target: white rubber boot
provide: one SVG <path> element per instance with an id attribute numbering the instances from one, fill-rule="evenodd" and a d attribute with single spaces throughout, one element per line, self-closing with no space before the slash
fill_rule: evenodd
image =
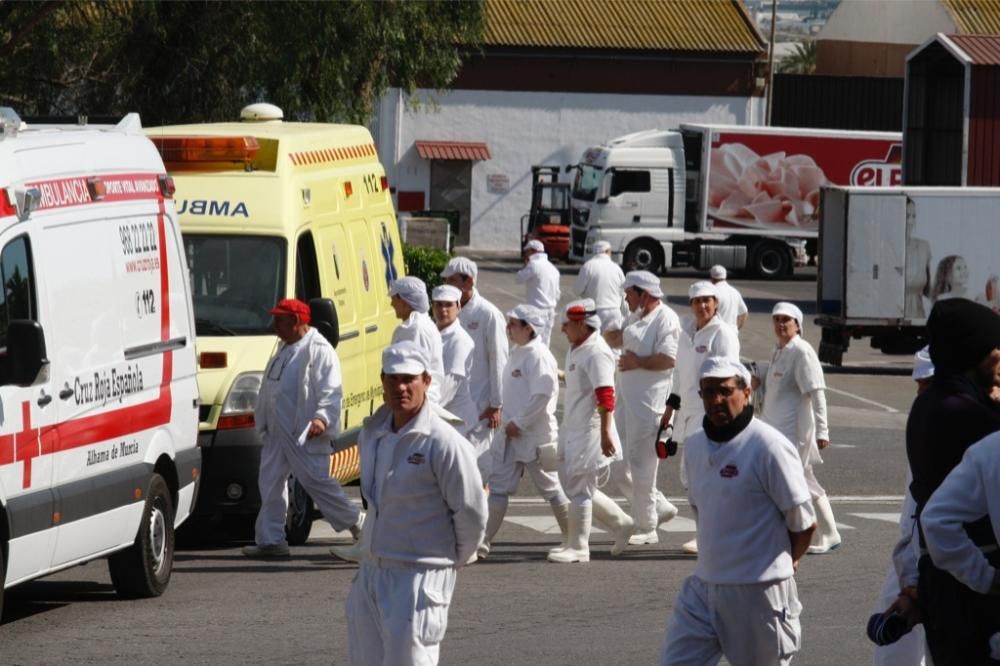
<path id="1" fill-rule="evenodd" d="M 592 505 L 582 506 L 572 502 L 568 507 L 568 547 L 557 552 L 550 552 L 547 557 L 550 562 L 561 563 L 589 562 L 589 539 L 592 515 Z"/>
<path id="2" fill-rule="evenodd" d="M 501 527 L 508 508 L 509 500 L 508 496 L 490 494 L 488 498 L 488 518 L 484 537 L 476 552 L 478 559 L 486 559 L 489 554 L 491 547 L 491 543 Z"/>
<path id="3" fill-rule="evenodd" d="M 634 523 L 631 517 L 620 508 L 616 502 L 599 490 L 593 495 L 593 516 L 612 533 L 615 540 L 610 552 L 612 556 L 620 555 L 626 548 L 634 529 Z"/>
<path id="4" fill-rule="evenodd" d="M 550 503 L 553 513 L 561 532 L 561 540 L 559 545 L 549 550 L 549 553 L 558 552 L 567 548 L 569 543 L 568 514 L 570 503 L 559 504 L 554 501 Z"/>
<path id="5" fill-rule="evenodd" d="M 807 550 L 808 554 L 822 554 L 837 549 L 841 543 L 841 537 L 839 533 L 828 497 L 825 494 L 813 501 L 817 516 L 817 528 L 812 537 L 811 544 Z"/>
<path id="6" fill-rule="evenodd" d="M 657 492 L 656 503 L 657 525 L 661 525 L 670 521 L 678 515 L 678 508 L 666 499 L 664 494 Z"/>

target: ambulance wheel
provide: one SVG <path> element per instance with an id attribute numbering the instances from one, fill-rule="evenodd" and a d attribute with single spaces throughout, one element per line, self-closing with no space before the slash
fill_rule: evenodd
<path id="1" fill-rule="evenodd" d="M 783 243 L 772 241 L 766 241 L 755 244 L 751 249 L 748 267 L 752 273 L 763 279 L 778 279 L 786 277 L 792 273 L 792 258 L 788 247 Z"/>
<path id="2" fill-rule="evenodd" d="M 174 523 L 174 513 L 170 492 L 165 480 L 158 474 L 153 474 L 148 489 L 138 532 L 134 544 L 127 549 L 111 555 L 108 560 L 112 582 L 119 595 L 125 598 L 139 598 L 160 596 L 166 588 L 171 576 L 175 544 Z"/>
<path id="3" fill-rule="evenodd" d="M 631 243 L 626 247 L 623 257 L 623 264 L 627 270 L 643 270 L 651 272 L 655 275 L 660 275 L 664 261 L 662 248 L 655 241 L 648 239 L 639 239 Z"/>
<path id="4" fill-rule="evenodd" d="M 286 539 L 290 546 L 297 546 L 305 544 L 310 534 L 313 520 L 313 502 L 304 488 L 298 481 L 290 478 L 289 483 L 289 502 L 285 525 Z"/>

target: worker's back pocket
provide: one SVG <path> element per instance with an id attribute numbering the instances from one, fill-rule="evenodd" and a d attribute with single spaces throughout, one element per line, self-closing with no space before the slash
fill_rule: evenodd
<path id="1" fill-rule="evenodd" d="M 431 569 L 426 571 L 421 582 L 416 605 L 416 615 L 414 622 L 417 637 L 422 644 L 434 644 L 442 641 L 446 632 L 450 602 L 454 588 L 456 577 L 456 569 L 449 568 L 445 569 Z"/>

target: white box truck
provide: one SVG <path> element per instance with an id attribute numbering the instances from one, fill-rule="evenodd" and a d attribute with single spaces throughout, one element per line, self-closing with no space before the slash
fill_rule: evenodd
<path id="1" fill-rule="evenodd" d="M 683 266 L 706 269 L 715 263 L 770 279 L 789 275 L 794 265 L 805 263 L 818 235 L 818 189 L 824 185 L 887 186 L 900 184 L 901 134 L 889 133 L 693 124 L 682 124 L 677 131 L 650 130 L 627 135 L 587 149 L 577 164 L 566 168 L 576 170 L 572 191 L 571 258 L 582 262 L 598 239 L 610 242 L 616 259 L 628 269 L 662 270 Z"/>
<path id="2" fill-rule="evenodd" d="M 1000 243 L 1000 188 L 945 188 L 927 187 L 866 189 L 829 187 L 821 190 L 820 265 L 817 287 L 817 324 L 823 329 L 819 355 L 824 362 L 839 366 L 852 338 L 870 337 L 872 346 L 887 352 L 915 351 L 924 344 L 924 324 L 936 300 L 962 296 L 1000 310 L 1000 259 L 996 253 Z"/>

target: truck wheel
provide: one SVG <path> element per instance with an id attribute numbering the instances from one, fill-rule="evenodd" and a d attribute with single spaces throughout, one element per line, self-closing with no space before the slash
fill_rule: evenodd
<path id="1" fill-rule="evenodd" d="M 174 513 L 170 491 L 163 477 L 154 473 L 150 481 L 138 533 L 133 545 L 127 549 L 111 555 L 108 559 L 111 580 L 119 596 L 126 598 L 142 598 L 159 596 L 166 589 L 171 576 L 175 544 L 174 523 Z"/>
<path id="2" fill-rule="evenodd" d="M 770 241 L 755 244 L 751 251 L 748 268 L 757 276 L 763 279 L 779 279 L 791 275 L 792 269 L 792 260 L 788 248 L 782 243 Z"/>
<path id="3" fill-rule="evenodd" d="M 623 266 L 626 271 L 633 270 L 646 270 L 658 276 L 662 269 L 664 261 L 662 248 L 652 240 L 646 239 L 641 239 L 632 242 L 627 247 L 623 256 Z"/>
<path id="4" fill-rule="evenodd" d="M 289 502 L 285 527 L 287 543 L 291 546 L 303 545 L 307 540 L 310 534 L 313 521 L 313 502 L 304 488 L 297 480 L 289 478 Z"/>

